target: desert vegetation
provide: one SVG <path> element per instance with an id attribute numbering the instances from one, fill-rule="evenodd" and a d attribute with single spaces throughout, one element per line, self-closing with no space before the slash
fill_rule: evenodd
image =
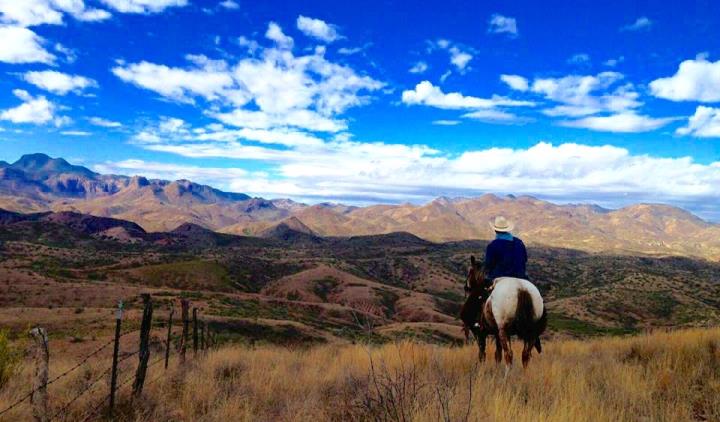
<path id="1" fill-rule="evenodd" d="M 407 340 L 381 345 L 327 345 L 299 348 L 270 346 L 228 346 L 209 351 L 180 369 L 174 359 L 167 371 L 160 365 L 149 369 L 148 384 L 140 397 L 132 399 L 127 390 L 121 390 L 115 416 L 118 420 L 133 421 L 176 420 L 180 421 L 285 420 L 463 421 L 470 420 L 511 421 L 667 421 L 718 420 L 720 416 L 720 328 L 651 333 L 630 337 L 604 337 L 591 340 L 558 340 L 546 342 L 544 353 L 532 361 L 529 369 L 524 371 L 517 365 L 505 378 L 503 368 L 492 363 L 478 364 L 475 346 L 445 347 Z M 51 408 L 56 411 L 102 372 L 91 364 L 88 368 L 56 383 L 50 387 Z M 23 393 L 31 376 L 32 365 L 22 361 L 0 393 L 0 410 Z M 108 385 L 101 383 L 94 392 L 77 400 L 60 420 L 73 421 L 85 418 L 106 392 Z M 59 353 L 51 363 L 51 377 L 73 366 L 75 362 Z M 29 419 L 31 409 L 25 403 L 0 418 L 16 421 Z M 89 420 L 103 420 L 102 409 Z"/>

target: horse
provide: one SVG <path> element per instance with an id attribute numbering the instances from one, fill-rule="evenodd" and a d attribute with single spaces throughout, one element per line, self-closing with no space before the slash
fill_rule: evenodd
<path id="1" fill-rule="evenodd" d="M 491 288 L 491 292 L 482 309 L 479 322 L 473 325 L 471 329 L 478 342 L 480 362 L 485 359 L 485 343 L 488 335 L 494 335 L 496 344 L 495 359 L 499 364 L 504 353 L 506 368 L 506 373 L 512 364 L 513 354 L 510 343 L 510 335 L 517 335 L 524 343 L 522 358 L 523 367 L 527 368 L 531 355 L 533 347 L 541 354 L 542 348 L 539 336 L 543 333 L 547 325 L 547 314 L 542 297 L 536 286 L 527 280 L 513 277 L 500 277 L 495 280 Z"/>

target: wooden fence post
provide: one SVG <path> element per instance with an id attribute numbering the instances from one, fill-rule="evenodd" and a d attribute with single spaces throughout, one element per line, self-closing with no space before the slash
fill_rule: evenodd
<path id="1" fill-rule="evenodd" d="M 115 401 L 115 395 L 117 387 L 117 370 L 119 349 L 119 345 L 121 326 L 123 307 L 122 301 L 119 301 L 116 313 L 116 322 L 114 342 L 113 360 L 112 363 L 110 392 L 108 416 L 112 419 Z"/>
<path id="2" fill-rule="evenodd" d="M 184 365 L 186 361 L 186 354 L 188 335 L 189 322 L 188 318 L 189 306 L 189 301 L 186 299 L 181 299 L 181 314 L 183 327 L 180 345 L 180 361 L 181 365 Z"/>
<path id="3" fill-rule="evenodd" d="M 170 310 L 168 321 L 167 337 L 166 344 L 165 357 L 164 368 L 166 369 L 168 368 L 170 352 L 171 342 L 172 325 L 173 319 L 174 309 L 174 305 Z"/>
<path id="4" fill-rule="evenodd" d="M 193 325 L 193 356 L 196 357 L 198 348 L 198 327 L 197 312 L 197 308 L 193 307 L 192 311 Z"/>
<path id="5" fill-rule="evenodd" d="M 147 367 L 150 355 L 149 340 L 152 323 L 153 306 L 150 294 L 141 294 L 144 303 L 143 318 L 141 324 L 140 333 L 139 362 L 136 372 L 135 379 L 133 386 L 133 395 L 136 396 L 140 394 L 143 388 L 147 370 Z"/>
<path id="6" fill-rule="evenodd" d="M 33 392 L 30 398 L 33 408 L 32 413 L 36 422 L 45 422 L 49 421 L 48 410 L 48 398 L 47 387 L 49 368 L 49 353 L 47 333 L 43 328 L 38 327 L 31 330 L 30 334 L 35 341 L 35 356 L 36 366 L 34 375 Z"/>

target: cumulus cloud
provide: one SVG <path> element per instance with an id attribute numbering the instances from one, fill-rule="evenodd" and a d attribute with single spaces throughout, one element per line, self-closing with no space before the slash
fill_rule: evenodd
<path id="1" fill-rule="evenodd" d="M 656 79 L 650 83 L 650 90 L 654 96 L 674 101 L 687 101 L 716 102 L 720 101 L 720 60 L 715 62 L 710 62 L 701 57 L 691 60 L 686 60 L 681 63 L 675 75 L 668 77 Z"/>
<path id="2" fill-rule="evenodd" d="M 0 22 L 16 24 L 24 27 L 45 24 L 62 24 L 64 14 L 66 13 L 81 21 L 99 21 L 107 19 L 111 17 L 110 13 L 104 10 L 86 7 L 83 0 L 0 0 Z"/>
<path id="3" fill-rule="evenodd" d="M 44 39 L 36 34 L 31 30 L 23 27 L 17 26 L 0 25 L 0 37 L 3 41 L 3 45 L 0 49 L 0 61 L 3 62 L 16 64 L 23 63 L 43 63 L 50 64 L 54 62 L 55 56 L 50 53 L 43 47 Z"/>
<path id="4" fill-rule="evenodd" d="M 108 128 L 118 128 L 123 126 L 122 123 L 99 117 L 91 117 L 88 119 L 90 123 L 96 126 Z"/>
<path id="5" fill-rule="evenodd" d="M 424 73 L 428 68 L 428 67 L 427 63 L 423 61 L 419 61 L 414 64 L 409 70 L 410 73 L 421 74 L 419 73 Z"/>
<path id="6" fill-rule="evenodd" d="M 530 106 L 534 105 L 532 102 L 515 100 L 505 97 L 499 96 L 494 96 L 490 98 L 482 98 L 470 96 L 466 96 L 458 92 L 444 93 L 439 87 L 435 86 L 429 81 L 422 81 L 412 90 L 407 90 L 402 93 L 402 102 L 409 105 L 423 105 L 446 109 L 486 109 L 501 106 Z"/>
<path id="7" fill-rule="evenodd" d="M 144 61 L 128 65 L 114 67 L 111 72 L 124 81 L 149 90 L 156 92 L 164 97 L 183 102 L 192 102 L 194 96 L 199 96 L 209 100 L 214 100 L 219 98 L 221 94 L 238 102 L 243 105 L 247 100 L 241 97 L 235 98 L 224 93 L 234 83 L 226 63 L 207 59 L 203 56 L 187 56 L 193 65 L 187 69 L 173 68 Z"/>
<path id="8" fill-rule="evenodd" d="M 561 122 L 561 125 L 569 127 L 585 128 L 597 131 L 629 133 L 652 131 L 665 125 L 676 119 L 674 118 L 654 118 L 647 116 L 639 115 L 634 112 L 620 112 L 620 113 L 604 116 L 591 116 L 575 120 Z"/>
<path id="9" fill-rule="evenodd" d="M 691 135 L 697 137 L 720 137 L 720 108 L 715 108 L 703 106 L 698 106 L 693 116 L 689 118 L 687 126 L 682 127 L 677 129 L 676 132 L 679 135 Z"/>
<path id="10" fill-rule="evenodd" d="M 182 7 L 188 5 L 188 0 L 100 0 L 106 5 L 122 13 L 147 14 L 163 12 L 166 9 L 172 7 Z"/>
<path id="11" fill-rule="evenodd" d="M 304 143 L 284 143 L 285 148 L 278 148 L 272 143 L 259 143 L 234 135 L 226 137 L 221 127 L 194 129 L 186 125 L 182 140 L 161 134 L 157 142 L 140 144 L 144 148 L 195 158 L 223 157 L 259 161 L 269 166 L 264 174 L 222 176 L 218 186 L 255 195 L 385 202 L 431 199 L 440 193 L 454 195 L 473 195 L 485 192 L 526 193 L 567 201 L 590 197 L 604 199 L 608 203 L 623 201 L 663 200 L 676 203 L 720 197 L 720 163 L 700 164 L 688 157 L 666 158 L 632 154 L 626 149 L 613 146 L 593 146 L 570 143 L 557 145 L 541 142 L 528 148 L 494 148 L 466 151 L 458 155 L 436 150 L 427 146 L 341 140 L 318 140 Z"/>
<path id="12" fill-rule="evenodd" d="M 514 90 L 523 91 L 527 91 L 529 88 L 529 84 L 527 79 L 521 76 L 517 75 L 511 75 L 503 74 L 500 78 L 501 80 Z"/>
<path id="13" fill-rule="evenodd" d="M 518 35 L 518 30 L 517 26 L 516 19 L 512 17 L 507 17 L 499 14 L 495 14 L 491 16 L 489 21 L 488 32 L 493 33 L 504 33 L 514 37 Z"/>
<path id="14" fill-rule="evenodd" d="M 155 92 L 166 98 L 189 102 L 201 97 L 212 105 L 206 111 L 207 115 L 232 126 L 255 129 L 267 129 L 287 127 L 311 131 L 338 132 L 346 128 L 346 122 L 339 116 L 349 108 L 364 104 L 369 100 L 364 94 L 379 90 L 385 85 L 369 77 L 360 75 L 350 67 L 328 61 L 321 52 L 303 56 L 296 56 L 290 51 L 283 48 L 267 48 L 262 50 L 261 58 L 247 57 L 233 64 L 200 56 L 190 56 L 192 66 L 177 68 L 146 62 L 134 64 L 124 64 L 113 69 L 113 73 L 125 81 Z"/>
<path id="15" fill-rule="evenodd" d="M 19 124 L 35 124 L 39 125 L 52 124 L 59 126 L 68 123 L 69 119 L 65 117 L 56 116 L 57 107 L 43 96 L 33 97 L 27 91 L 16 89 L 12 93 L 23 102 L 19 106 L 0 111 L 0 120 L 5 120 Z"/>
<path id="16" fill-rule="evenodd" d="M 96 81 L 79 75 L 70 75 L 55 71 L 32 71 L 24 74 L 23 77 L 25 81 L 38 87 L 46 91 L 59 95 L 65 95 L 70 92 L 81 93 L 85 89 L 89 87 L 97 87 Z"/>
<path id="17" fill-rule="evenodd" d="M 428 52 L 438 49 L 448 51 L 450 62 L 461 74 L 469 70 L 468 65 L 473 58 L 472 50 L 466 46 L 462 46 L 454 43 L 449 40 L 441 38 L 435 41 L 427 41 L 428 48 Z"/>
<path id="18" fill-rule="evenodd" d="M 280 26 L 274 22 L 270 22 L 266 32 L 265 37 L 275 42 L 279 48 L 292 49 L 294 42 L 292 37 L 285 35 Z"/>
<path id="19" fill-rule="evenodd" d="M 236 10 L 240 8 L 239 4 L 236 2 L 232 0 L 225 0 L 221 2 L 218 4 L 223 8 L 231 10 Z"/>
<path id="20" fill-rule="evenodd" d="M 630 24 L 624 26 L 619 29 L 622 31 L 634 31 L 649 30 L 652 25 L 653 25 L 653 21 L 648 18 L 643 16 L 644 17 L 639 17 L 636 21 Z"/>
<path id="21" fill-rule="evenodd" d="M 341 38 L 342 38 L 338 32 L 336 26 L 319 19 L 311 18 L 300 15 L 297 19 L 296 24 L 298 29 L 306 35 L 313 38 L 317 39 L 326 43 L 331 43 Z"/>

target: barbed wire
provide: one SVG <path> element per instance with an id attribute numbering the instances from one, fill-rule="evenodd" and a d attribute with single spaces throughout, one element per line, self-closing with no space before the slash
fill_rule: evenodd
<path id="1" fill-rule="evenodd" d="M 82 358 L 79 363 L 50 380 L 43 386 L 38 387 L 30 391 L 15 402 L 11 404 L 11 405 L 0 411 L 0 417 L 25 401 L 31 398 L 33 394 L 37 392 L 44 387 L 45 388 L 73 372 L 82 366 L 99 353 L 110 345 L 114 343 L 115 339 L 114 338 L 99 347 L 99 348 Z M 124 333 L 119 336 L 119 338 L 123 337 L 126 335 L 139 331 L 140 330 L 133 330 Z"/>

